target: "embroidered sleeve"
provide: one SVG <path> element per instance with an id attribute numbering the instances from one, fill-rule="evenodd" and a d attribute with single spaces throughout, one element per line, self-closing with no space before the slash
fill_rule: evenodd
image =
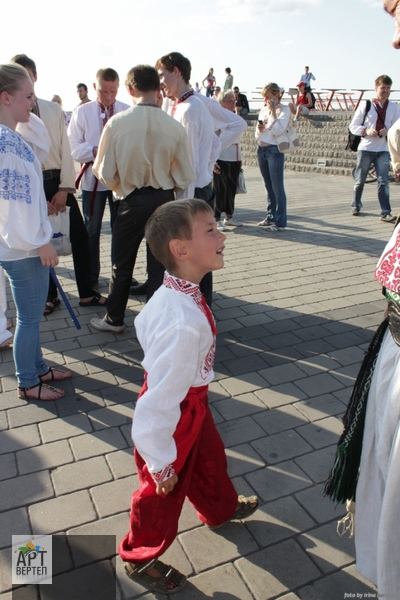
<path id="1" fill-rule="evenodd" d="M 161 483 L 175 474 L 175 470 L 172 464 L 171 464 L 160 470 L 154 473 L 151 473 L 152 478 L 153 478 L 156 484 Z"/>

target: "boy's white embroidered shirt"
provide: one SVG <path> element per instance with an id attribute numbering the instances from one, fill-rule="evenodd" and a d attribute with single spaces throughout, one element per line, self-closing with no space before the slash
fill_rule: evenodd
<path id="1" fill-rule="evenodd" d="M 173 463 L 176 458 L 176 447 L 173 435 L 181 415 L 180 404 L 185 398 L 190 387 L 199 387 L 210 383 L 215 375 L 213 369 L 215 350 L 215 339 L 201 303 L 201 293 L 198 285 L 173 277 L 166 272 L 163 285 L 157 291 L 135 320 L 137 336 L 144 352 L 143 366 L 147 374 L 148 389 L 137 402 L 132 427 L 132 437 L 136 448 L 146 462 L 150 472 L 154 473 Z"/>

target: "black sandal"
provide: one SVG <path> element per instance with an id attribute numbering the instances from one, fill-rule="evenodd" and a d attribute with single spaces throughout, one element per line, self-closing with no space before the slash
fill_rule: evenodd
<path id="1" fill-rule="evenodd" d="M 97 292 L 89 302 L 84 302 L 80 301 L 79 304 L 80 307 L 92 307 L 94 306 L 105 307 L 107 302 L 107 299 L 102 296 L 98 293 Z M 103 303 L 99 302 L 102 298 L 106 301 Z"/>
<path id="2" fill-rule="evenodd" d="M 18 387 L 18 392 L 23 392 L 22 394 L 18 393 L 18 397 L 22 399 L 31 400 L 50 401 L 54 401 L 64 396 L 65 392 L 62 390 L 53 387 L 45 383 L 41 382 L 34 386 L 24 388 Z M 62 393 L 56 398 L 42 398 L 41 393 L 43 388 L 50 389 L 58 394 Z M 29 390 L 33 390 L 38 388 L 37 395 L 35 396 L 28 396 L 27 393 Z"/>
<path id="3" fill-rule="evenodd" d="M 50 367 L 48 371 L 39 377 L 40 381 L 44 383 L 48 381 L 62 381 L 71 377 L 72 377 L 72 372 L 68 371 L 66 371 L 57 367 Z M 58 378 L 54 377 L 56 372 L 64 373 L 67 375 L 64 377 Z M 50 379 L 42 379 L 46 376 L 50 374 Z"/>
<path id="4" fill-rule="evenodd" d="M 182 574 L 171 566 L 165 564 L 157 559 L 153 559 L 150 561 L 136 565 L 132 563 L 125 563 L 124 567 L 126 573 L 132 580 L 140 582 L 145 587 L 151 591 L 166 594 L 170 594 L 178 592 L 183 588 L 187 581 L 186 576 Z M 154 577 L 145 572 L 151 568 L 155 568 L 160 573 L 160 577 Z M 173 587 L 168 587 L 169 582 L 175 584 Z"/>
<path id="5" fill-rule="evenodd" d="M 49 300 L 47 300 L 45 305 L 44 312 L 44 316 L 47 316 L 53 313 L 56 307 L 60 306 L 60 300 L 56 296 L 56 298 Z"/>

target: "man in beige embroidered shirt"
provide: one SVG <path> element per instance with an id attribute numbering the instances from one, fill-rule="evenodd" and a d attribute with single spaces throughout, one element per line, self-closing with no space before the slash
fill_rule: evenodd
<path id="1" fill-rule="evenodd" d="M 185 190 L 194 180 L 195 176 L 189 155 L 186 131 L 183 126 L 159 108 L 158 97 L 160 89 L 159 75 L 154 68 L 146 65 L 139 65 L 129 71 L 126 81 L 127 88 L 133 99 L 134 107 L 112 117 L 104 128 L 93 169 L 94 173 L 102 183 L 112 190 L 119 205 L 112 233 L 112 274 L 110 284 L 110 293 L 107 300 L 107 313 L 103 319 L 91 319 L 91 325 L 98 330 L 120 333 L 124 331 L 124 314 L 129 295 L 132 275 L 138 250 L 144 235 L 145 226 L 148 219 L 158 206 L 175 199 L 174 190 Z M 164 269 L 147 248 L 147 259 L 148 277 L 147 300 L 162 283 Z"/>

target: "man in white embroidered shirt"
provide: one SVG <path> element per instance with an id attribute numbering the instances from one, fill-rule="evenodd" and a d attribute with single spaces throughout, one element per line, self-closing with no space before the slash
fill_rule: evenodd
<path id="1" fill-rule="evenodd" d="M 156 64 L 164 94 L 174 102 L 166 103 L 167 112 L 184 126 L 188 137 L 189 151 L 195 173 L 195 181 L 181 194 L 177 195 L 177 198 L 196 198 L 205 200 L 214 210 L 215 196 L 212 186 L 212 180 L 214 165 L 219 155 L 221 146 L 217 137 L 214 133 L 214 125 L 213 120 L 209 112 L 190 85 L 191 65 L 190 61 L 177 51 L 160 57 Z M 209 306 L 212 302 L 212 273 L 208 273 L 201 283 L 201 290 Z"/>
<path id="2" fill-rule="evenodd" d="M 113 68 L 101 68 L 96 75 L 96 81 L 93 85 L 96 92 L 96 100 L 78 106 L 73 112 L 68 129 L 68 136 L 71 148 L 72 158 L 83 166 L 77 180 L 77 187 L 81 181 L 82 195 L 82 209 L 89 238 L 89 245 L 92 283 L 97 283 L 100 271 L 100 237 L 102 221 L 106 203 L 108 201 L 110 212 L 110 224 L 112 229 L 116 214 L 116 210 L 111 191 L 101 183 L 97 181 L 92 171 L 92 165 L 97 153 L 100 137 L 103 129 L 108 120 L 114 115 L 129 108 L 127 104 L 116 100 L 119 87 L 119 75 Z"/>
<path id="3" fill-rule="evenodd" d="M 195 178 L 189 157 L 186 132 L 183 127 L 159 108 L 158 101 L 160 83 L 157 71 L 152 66 L 138 65 L 129 71 L 126 81 L 127 88 L 133 99 L 134 107 L 113 117 L 104 128 L 93 169 L 94 173 L 102 183 L 111 189 L 119 205 L 112 233 L 112 274 L 110 282 L 110 293 L 107 300 L 107 313 L 103 319 L 91 319 L 91 325 L 98 330 L 120 333 L 124 331 L 124 315 L 137 253 L 144 234 L 146 222 L 156 208 L 175 199 L 174 190 L 180 191 L 186 189 Z M 147 246 L 147 261 L 148 275 L 147 300 L 162 283 L 164 268 L 155 258 Z"/>

